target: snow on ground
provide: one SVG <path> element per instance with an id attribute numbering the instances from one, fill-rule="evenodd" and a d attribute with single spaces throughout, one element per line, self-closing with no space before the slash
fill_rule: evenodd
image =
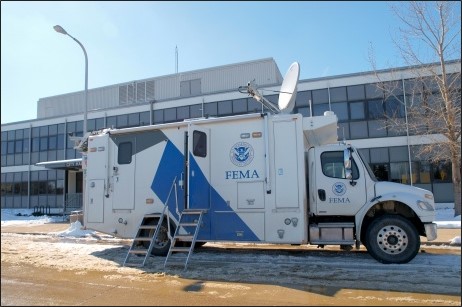
<path id="1" fill-rule="evenodd" d="M 279 285 L 291 285 L 291 287 L 330 286 L 345 288 L 372 289 L 386 289 L 390 291 L 417 292 L 443 294 L 460 294 L 461 281 L 460 276 L 460 254 L 451 252 L 445 253 L 421 252 L 410 263 L 398 265 L 383 265 L 374 260 L 364 249 L 354 252 L 343 252 L 336 250 L 321 250 L 308 246 L 297 246 L 298 251 L 291 251 L 292 246 L 277 248 L 270 245 L 257 250 L 248 242 L 249 250 L 237 244 L 229 244 L 207 243 L 205 250 L 196 249 L 188 265 L 188 271 L 175 265 L 164 267 L 164 257 L 149 257 L 146 264 L 142 269 L 122 266 L 131 240 L 124 240 L 90 230 L 83 229 L 79 221 L 70 224 L 68 229 L 59 232 L 43 234 L 29 234 L 1 233 L 2 266 L 5 262 L 16 266 L 25 263 L 37 266 L 52 267 L 61 270 L 74 270 L 79 274 L 88 274 L 87 270 L 92 269 L 107 272 L 107 278 L 142 279 L 148 276 L 167 276 L 212 281 L 267 283 Z M 42 224 L 62 223 L 64 219 L 60 216 L 33 216 L 31 210 L 17 209 L 1 209 L 1 226 L 24 226 Z M 454 217 L 454 207 L 439 206 L 437 210 L 437 222 L 439 228 L 460 228 L 461 216 Z M 460 237 L 455 237 L 453 241 L 460 243 Z M 461 247 L 446 246 L 447 250 Z M 306 249 L 310 253 L 299 253 Z M 428 281 L 429 273 L 433 277 Z"/>
<path id="2" fill-rule="evenodd" d="M 49 216 L 45 215 L 41 216 L 36 216 L 32 215 L 33 211 L 32 209 L 1 209 L 1 226 L 14 225 L 30 225 L 54 223 L 60 223 L 64 221 L 63 216 Z M 454 216 L 454 203 L 441 203 L 436 205 L 436 219 L 435 223 L 437 224 L 439 229 L 461 229 L 461 216 Z M 70 224 L 70 226 L 67 230 L 60 232 L 54 234 L 61 237 L 80 237 L 97 238 L 98 236 L 95 231 L 83 229 L 83 228 L 79 221 Z M 456 236 L 450 241 L 450 245 L 461 245 L 461 236 Z M 111 236 L 101 235 L 107 238 L 112 238 Z"/>

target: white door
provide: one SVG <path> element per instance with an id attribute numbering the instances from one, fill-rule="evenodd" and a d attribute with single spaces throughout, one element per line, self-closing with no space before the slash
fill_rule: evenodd
<path id="1" fill-rule="evenodd" d="M 211 190 L 210 181 L 210 157 L 211 153 L 210 148 L 210 131 L 209 129 L 193 125 L 190 125 L 188 129 L 188 183 L 188 208 L 193 209 L 210 209 L 210 194 Z"/>
<path id="2" fill-rule="evenodd" d="M 344 164 L 343 150 L 322 151 L 322 148 L 315 148 L 316 172 L 316 176 L 310 176 L 310 178 L 315 180 L 316 189 L 313 191 L 315 195 L 317 208 L 317 215 L 352 215 L 356 214 L 359 208 L 366 202 L 365 183 L 365 175 L 362 170 L 358 168 L 356 163 L 353 160 L 352 171 L 352 179 L 346 179 Z M 312 168 L 310 172 L 314 171 Z"/>
<path id="3" fill-rule="evenodd" d="M 136 144 L 135 138 L 117 138 L 113 140 L 117 143 L 114 147 L 114 158 L 113 169 L 109 171 L 112 172 L 113 188 L 114 188 L 113 199 L 113 209 L 134 209 L 135 166 L 136 162 L 135 148 Z"/>

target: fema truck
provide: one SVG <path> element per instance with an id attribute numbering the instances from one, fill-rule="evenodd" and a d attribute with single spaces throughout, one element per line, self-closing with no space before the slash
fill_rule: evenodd
<path id="1" fill-rule="evenodd" d="M 84 221 L 86 228 L 133 240 L 126 259 L 126 265 L 131 254 L 145 255 L 144 262 L 149 255 L 166 256 L 165 265 L 172 254 L 187 254 L 186 265 L 194 248 L 209 242 L 243 242 L 281 244 L 337 245 L 346 250 L 364 245 L 371 256 L 381 263 L 407 263 L 415 257 L 420 248 L 420 235 L 430 241 L 436 239 L 435 208 L 433 193 L 420 188 L 391 182 L 379 182 L 355 146 L 337 140 L 337 116 L 328 110 L 323 116 L 304 117 L 300 114 L 291 114 L 295 100 L 300 65 L 296 62 L 290 66 L 280 89 L 278 105 L 266 100 L 251 82 L 239 89 L 262 103 L 269 112 L 214 118 L 199 118 L 170 123 L 120 129 L 105 129 L 91 133 L 80 146 L 84 153 L 85 180 Z"/>

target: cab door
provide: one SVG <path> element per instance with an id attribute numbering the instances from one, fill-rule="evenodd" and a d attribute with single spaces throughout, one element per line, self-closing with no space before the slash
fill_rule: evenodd
<path id="1" fill-rule="evenodd" d="M 352 160 L 352 175 L 351 179 L 347 179 L 347 172 L 344 165 L 344 153 L 343 148 L 316 147 L 311 149 L 315 151 L 315 154 L 311 156 L 315 159 L 316 171 L 316 175 L 311 177 L 315 184 L 316 188 L 312 190 L 312 197 L 316 202 L 316 214 L 321 215 L 355 215 L 359 209 L 366 203 L 365 183 L 366 183 L 364 170 L 357 165 L 362 165 Z"/>

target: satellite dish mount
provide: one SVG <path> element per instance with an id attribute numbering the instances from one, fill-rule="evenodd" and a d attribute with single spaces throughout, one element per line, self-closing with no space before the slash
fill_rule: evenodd
<path id="1" fill-rule="evenodd" d="M 295 101 L 297 92 L 297 83 L 298 85 L 300 67 L 298 62 L 293 62 L 289 68 L 285 76 L 279 92 L 278 106 L 268 100 L 258 91 L 257 86 L 255 80 L 247 82 L 247 86 L 239 86 L 239 92 L 243 93 L 247 93 L 264 106 L 272 112 L 276 114 L 283 113 L 291 113 L 295 105 Z"/>

